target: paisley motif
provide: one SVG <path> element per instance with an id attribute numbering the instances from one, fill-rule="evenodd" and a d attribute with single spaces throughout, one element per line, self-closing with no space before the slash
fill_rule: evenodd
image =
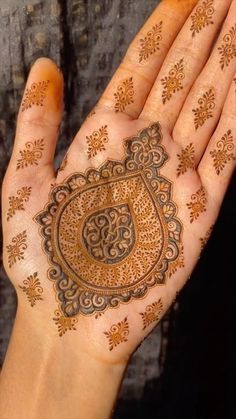
<path id="1" fill-rule="evenodd" d="M 172 199 L 172 183 L 159 173 L 168 158 L 167 154 L 161 142 L 162 136 L 160 124 L 156 123 L 143 130 L 136 136 L 125 140 L 125 155 L 122 161 L 107 160 L 99 169 L 89 169 L 84 173 L 74 173 L 63 183 L 53 188 L 49 202 L 43 211 L 36 215 L 35 220 L 40 226 L 40 232 L 43 238 L 43 246 L 50 264 L 48 275 L 54 284 L 61 311 L 67 316 L 74 316 L 80 313 L 86 315 L 102 312 L 110 307 L 118 307 L 120 303 L 126 303 L 138 298 L 143 298 L 151 287 L 165 283 L 169 266 L 179 257 L 181 244 L 181 224 L 176 216 L 177 208 Z"/>

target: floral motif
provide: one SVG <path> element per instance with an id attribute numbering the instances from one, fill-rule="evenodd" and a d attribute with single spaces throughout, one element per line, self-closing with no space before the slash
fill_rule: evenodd
<path id="1" fill-rule="evenodd" d="M 53 319 L 55 323 L 58 327 L 59 336 L 61 337 L 64 334 L 69 330 L 76 330 L 75 324 L 78 322 L 78 319 L 74 317 L 67 317 L 63 315 L 60 311 L 61 310 L 56 310 L 55 312 L 55 316 Z"/>
<path id="2" fill-rule="evenodd" d="M 206 192 L 204 188 L 202 186 L 196 193 L 191 196 L 191 201 L 193 202 L 187 203 L 187 206 L 190 211 L 190 222 L 193 223 L 193 221 L 197 220 L 201 213 L 204 213 L 206 210 L 206 205 L 207 201 Z"/>
<path id="3" fill-rule="evenodd" d="M 38 163 L 42 156 L 42 152 L 44 149 L 44 139 L 41 139 L 30 142 L 25 143 L 25 148 L 24 150 L 20 150 L 20 156 L 21 156 L 17 161 L 17 165 L 16 169 L 23 169 L 28 167 L 29 166 L 38 165 Z"/>
<path id="4" fill-rule="evenodd" d="M 144 330 L 150 325 L 155 322 L 159 321 L 161 313 L 162 313 L 163 309 L 163 304 L 161 298 L 158 301 L 154 302 L 146 307 L 144 312 L 140 313 L 141 317 L 142 315 L 143 325 L 143 330 Z"/>
<path id="5" fill-rule="evenodd" d="M 174 274 L 176 273 L 178 269 L 181 269 L 185 267 L 184 258 L 184 252 L 183 245 L 181 245 L 180 250 L 179 256 L 178 257 L 175 261 L 170 264 L 169 270 L 168 272 L 169 278 Z"/>
<path id="6" fill-rule="evenodd" d="M 215 11 L 214 7 L 213 6 L 214 0 L 207 0 L 202 2 L 202 4 L 197 7 L 195 12 L 191 17 L 192 21 L 192 25 L 190 29 L 192 33 L 193 38 L 196 34 L 196 33 L 200 33 L 201 30 L 207 26 L 214 24 L 212 17 Z"/>
<path id="7" fill-rule="evenodd" d="M 203 126 L 207 120 L 208 119 L 213 117 L 213 112 L 212 112 L 215 107 L 215 94 L 213 90 L 214 89 L 211 89 L 203 95 L 198 101 L 199 107 L 195 109 L 193 109 L 194 117 L 195 115 L 194 122 L 196 131 L 198 128 Z"/>
<path id="8" fill-rule="evenodd" d="M 26 294 L 27 297 L 32 307 L 36 304 L 36 301 L 41 300 L 43 300 L 42 296 L 43 290 L 42 285 L 41 287 L 40 281 L 38 277 L 38 273 L 36 271 L 34 274 L 29 276 L 26 280 L 23 281 L 24 286 L 19 286 Z"/>
<path id="9" fill-rule="evenodd" d="M 234 144 L 233 140 L 232 131 L 228 130 L 226 134 L 222 137 L 222 139 L 217 142 L 216 149 L 210 152 L 210 154 L 213 160 L 214 167 L 216 171 L 217 175 L 219 175 L 221 171 L 222 172 L 225 167 L 227 163 L 233 160 L 236 160 L 232 151 L 234 150 Z"/>
<path id="10" fill-rule="evenodd" d="M 127 342 L 127 338 L 129 334 L 129 325 L 126 316 L 123 321 L 116 323 L 118 324 L 113 324 L 110 329 L 109 332 L 104 332 L 109 342 L 109 350 L 111 351 L 117 346 L 121 343 L 126 342 Z"/>
<path id="11" fill-rule="evenodd" d="M 15 215 L 16 211 L 23 210 L 25 210 L 24 205 L 24 203 L 28 201 L 31 193 L 31 187 L 23 187 L 17 191 L 17 196 L 10 196 L 9 199 L 9 208 L 7 214 L 7 221 Z"/>
<path id="12" fill-rule="evenodd" d="M 153 26 L 153 27 L 147 34 L 144 38 L 140 40 L 140 45 L 139 62 L 146 61 L 148 60 L 149 56 L 153 54 L 158 50 L 159 50 L 160 41 L 162 40 L 162 30 L 163 22 L 161 21 L 160 23 Z"/>
<path id="13" fill-rule="evenodd" d="M 27 247 L 26 241 L 27 237 L 26 231 L 22 231 L 24 232 L 20 233 L 12 239 L 12 244 L 11 244 L 6 247 L 8 254 L 8 263 L 10 268 L 18 261 L 23 260 L 24 258 L 24 250 L 28 248 Z"/>
<path id="14" fill-rule="evenodd" d="M 195 151 L 193 143 L 188 144 L 184 150 L 183 148 L 180 154 L 177 154 L 177 156 L 180 162 L 177 169 L 177 176 L 183 175 L 183 174 L 187 172 L 188 169 L 194 170 L 195 168 Z"/>
<path id="15" fill-rule="evenodd" d="M 33 105 L 38 106 L 43 106 L 44 101 L 46 97 L 46 92 L 49 85 L 49 80 L 45 81 L 40 81 L 36 83 L 36 82 L 31 85 L 30 88 L 27 88 L 24 97 L 22 104 L 22 112 L 32 107 Z"/>
<path id="16" fill-rule="evenodd" d="M 200 238 L 201 248 L 202 252 L 203 250 L 207 244 L 208 241 L 212 233 L 214 226 L 215 225 L 211 226 L 209 230 L 207 232 L 204 238 Z"/>
<path id="17" fill-rule="evenodd" d="M 175 64 L 173 68 L 169 71 L 169 75 L 160 80 L 164 88 L 162 95 L 162 99 L 163 103 L 164 104 L 171 99 L 174 93 L 183 89 L 182 81 L 185 77 L 184 70 L 184 60 L 183 58 L 176 64 Z"/>
<path id="18" fill-rule="evenodd" d="M 87 154 L 89 159 L 97 155 L 97 153 L 105 150 L 105 145 L 109 140 L 108 136 L 107 125 L 104 126 L 103 126 L 98 130 L 93 132 L 92 135 L 86 137 L 88 148 Z"/>
<path id="19" fill-rule="evenodd" d="M 236 58 L 236 24 L 230 29 L 229 33 L 224 36 L 223 41 L 224 43 L 218 49 L 221 56 L 220 62 L 222 71 L 225 67 L 228 67 L 231 61 L 235 58 Z"/>
<path id="20" fill-rule="evenodd" d="M 117 90 L 114 94 L 114 96 L 116 100 L 115 107 L 115 111 L 118 112 L 124 112 L 127 106 L 133 103 L 134 103 L 134 88 L 133 77 L 130 77 L 119 84 Z"/>

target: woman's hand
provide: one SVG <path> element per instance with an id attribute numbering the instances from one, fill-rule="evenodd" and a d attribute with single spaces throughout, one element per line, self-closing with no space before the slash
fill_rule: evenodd
<path id="1" fill-rule="evenodd" d="M 191 273 L 209 236 L 218 214 L 226 190 L 235 167 L 236 119 L 235 95 L 236 47 L 236 1 L 227 0 L 189 1 L 164 0 L 158 7 L 132 43 L 124 59 L 95 108 L 88 117 L 74 139 L 58 172 L 54 172 L 53 163 L 55 147 L 62 114 L 63 79 L 56 66 L 49 59 L 40 59 L 32 66 L 19 114 L 14 148 L 3 186 L 4 256 L 5 268 L 17 291 L 19 305 L 18 314 L 43 339 L 45 334 L 50 342 L 63 342 L 67 357 L 74 356 L 75 348 L 88 359 L 108 367 L 118 365 L 122 374 L 131 354 L 162 317 Z"/>

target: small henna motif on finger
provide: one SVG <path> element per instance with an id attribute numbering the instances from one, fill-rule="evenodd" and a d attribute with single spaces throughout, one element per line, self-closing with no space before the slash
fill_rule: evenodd
<path id="1" fill-rule="evenodd" d="M 195 149 L 193 143 L 188 144 L 184 150 L 183 148 L 180 154 L 177 154 L 177 156 L 179 160 L 179 164 L 177 170 L 177 177 L 186 173 L 188 169 L 193 170 L 195 169 Z"/>
<path id="2" fill-rule="evenodd" d="M 187 206 L 190 211 L 190 222 L 193 223 L 193 221 L 197 220 L 202 213 L 206 212 L 206 207 L 207 201 L 206 192 L 204 188 L 202 186 L 196 193 L 191 196 L 191 202 L 186 204 L 188 205 Z"/>
<path id="3" fill-rule="evenodd" d="M 42 107 L 44 103 L 44 101 L 46 97 L 46 92 L 48 88 L 49 84 L 49 80 L 45 80 L 47 81 L 41 81 L 32 83 L 30 87 L 26 89 L 21 109 L 22 111 L 23 112 L 33 106 L 38 106 Z"/>
<path id="4" fill-rule="evenodd" d="M 196 9 L 195 13 L 191 16 L 192 24 L 190 29 L 192 33 L 192 37 L 195 37 L 196 34 L 200 33 L 202 29 L 212 24 L 214 24 L 214 22 L 212 19 L 213 13 L 214 15 L 215 10 L 213 6 L 214 2 L 214 0 L 206 0 L 201 3 Z"/>
<path id="5" fill-rule="evenodd" d="M 216 147 L 215 149 L 210 152 L 210 156 L 212 157 L 215 170 L 216 170 L 217 175 L 221 175 L 220 174 L 224 169 L 227 164 L 231 161 L 236 160 L 236 159 L 233 152 L 234 150 L 234 143 L 233 139 L 232 132 L 231 130 L 228 130 L 226 134 L 217 142 Z"/>
<path id="6" fill-rule="evenodd" d="M 123 81 L 118 85 L 117 90 L 114 94 L 114 97 L 116 101 L 115 104 L 115 109 L 116 113 L 120 112 L 124 112 L 127 106 L 134 103 L 134 88 L 133 77 L 131 77 Z"/>
<path id="7" fill-rule="evenodd" d="M 183 89 L 183 86 L 182 81 L 185 77 L 184 68 L 184 59 L 182 58 L 179 62 L 175 64 L 173 68 L 170 69 L 168 76 L 165 77 L 161 79 L 161 82 L 164 88 L 162 95 L 162 99 L 163 103 L 164 104 L 172 98 L 173 94 Z"/>
<path id="8" fill-rule="evenodd" d="M 198 128 L 203 126 L 207 120 L 213 117 L 213 110 L 216 106 L 215 101 L 215 94 L 213 89 L 208 89 L 210 90 L 205 93 L 204 93 L 202 97 L 198 100 L 199 107 L 195 109 L 193 109 L 194 119 L 195 129 L 197 130 Z"/>
<path id="9" fill-rule="evenodd" d="M 236 23 L 223 38 L 223 43 L 218 49 L 221 57 L 220 60 L 221 69 L 224 70 L 225 67 L 228 67 L 233 59 L 236 58 Z"/>
<path id="10" fill-rule="evenodd" d="M 160 23 L 153 26 L 151 30 L 149 30 L 146 36 L 140 40 L 139 62 L 147 61 L 149 57 L 159 50 L 160 43 L 162 39 L 162 30 L 163 22 L 161 21 Z"/>

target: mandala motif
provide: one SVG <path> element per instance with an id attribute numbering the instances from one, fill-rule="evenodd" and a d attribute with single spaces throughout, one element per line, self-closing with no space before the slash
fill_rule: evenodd
<path id="1" fill-rule="evenodd" d="M 219 175 L 224 169 L 227 163 L 233 160 L 236 160 L 233 153 L 234 149 L 234 143 L 233 139 L 232 132 L 231 130 L 228 130 L 226 134 L 222 137 L 222 139 L 217 142 L 216 149 L 210 152 L 210 154 L 213 160 L 214 167 L 218 176 Z"/>
<path id="2" fill-rule="evenodd" d="M 140 40 L 140 45 L 139 62 L 146 61 L 148 60 L 149 56 L 153 54 L 158 50 L 159 50 L 160 41 L 162 40 L 162 28 L 163 22 L 161 21 L 160 23 L 153 26 L 153 27 L 147 34 L 144 38 Z"/>
<path id="3" fill-rule="evenodd" d="M 175 64 L 173 68 L 169 71 L 169 75 L 160 80 L 164 88 L 162 95 L 162 99 L 163 103 L 164 104 L 171 99 L 174 93 L 183 89 L 182 81 L 185 77 L 184 70 L 183 58 L 176 64 Z"/>
<path id="4" fill-rule="evenodd" d="M 196 33 L 200 33 L 201 30 L 207 26 L 214 23 L 212 19 L 213 13 L 214 15 L 215 10 L 213 6 L 214 0 L 207 0 L 202 2 L 202 4 L 197 7 L 195 12 L 191 17 L 192 21 L 192 25 L 190 29 L 192 33 L 193 38 L 196 34 Z"/>
<path id="5" fill-rule="evenodd" d="M 44 149 L 44 139 L 40 139 L 31 142 L 27 142 L 24 149 L 20 151 L 20 156 L 21 156 L 17 161 L 17 165 L 16 170 L 27 168 L 29 166 L 38 165 L 38 161 L 40 160 L 42 156 L 42 152 Z"/>
<path id="6" fill-rule="evenodd" d="M 144 312 L 139 314 L 142 316 L 143 324 L 143 330 L 144 330 L 150 325 L 153 323 L 158 321 L 162 312 L 163 308 L 163 304 L 161 299 L 159 299 L 159 300 L 147 306 Z"/>
<path id="7" fill-rule="evenodd" d="M 104 332 L 109 341 L 109 350 L 111 351 L 117 346 L 121 343 L 126 342 L 127 342 L 127 338 L 129 334 L 129 325 L 127 320 L 127 316 L 123 321 L 122 321 L 116 324 L 112 325 L 109 331 L 110 332 Z"/>
<path id="8" fill-rule="evenodd" d="M 195 116 L 194 121 L 196 131 L 198 128 L 203 126 L 207 120 L 208 119 L 213 117 L 213 112 L 212 112 L 215 107 L 215 95 L 214 91 L 211 89 L 203 95 L 198 101 L 199 107 L 193 110 L 194 116 Z"/>
<path id="9" fill-rule="evenodd" d="M 49 83 L 48 79 L 47 81 L 39 81 L 38 83 L 34 83 L 28 88 L 26 90 L 22 104 L 22 112 L 32 107 L 33 105 L 38 106 L 43 106 L 44 101 L 46 97 L 46 92 L 48 88 Z"/>
<path id="10" fill-rule="evenodd" d="M 134 88 L 133 77 L 132 77 L 125 80 L 119 84 L 117 90 L 114 94 L 114 96 L 116 100 L 115 107 L 115 111 L 118 112 L 124 112 L 127 106 L 133 103 L 134 103 Z"/>
<path id="11" fill-rule="evenodd" d="M 29 276 L 26 280 L 23 281 L 24 286 L 19 286 L 23 291 L 26 295 L 32 307 L 36 304 L 36 301 L 41 300 L 43 300 L 42 296 L 41 296 L 43 292 L 43 288 L 41 286 L 40 281 L 38 277 L 38 273 L 36 271 L 34 274 Z"/>
<path id="12" fill-rule="evenodd" d="M 87 154 L 89 159 L 95 156 L 100 152 L 105 150 L 105 145 L 109 140 L 108 135 L 107 126 L 102 126 L 99 130 L 95 131 L 94 131 L 92 135 L 86 137 L 88 148 Z"/>
<path id="13" fill-rule="evenodd" d="M 231 61 L 235 58 L 236 58 L 236 24 L 230 29 L 229 33 L 224 36 L 223 41 L 224 42 L 222 46 L 218 48 L 219 52 L 221 56 L 220 62 L 222 71 L 225 67 L 228 67 Z"/>
<path id="14" fill-rule="evenodd" d="M 40 226 L 40 231 L 43 238 L 43 246 L 50 261 L 49 278 L 54 281 L 56 291 L 62 312 L 67 316 L 74 316 L 79 313 L 86 315 L 101 312 L 110 307 L 116 307 L 121 303 L 127 303 L 133 299 L 140 298 L 146 295 L 148 289 L 158 284 L 164 284 L 168 276 L 167 272 L 169 267 L 179 256 L 181 239 L 181 222 L 176 218 L 177 209 L 172 199 L 172 183 L 160 174 L 160 170 L 168 158 L 164 148 L 161 144 L 162 135 L 160 125 L 153 124 L 125 142 L 125 158 L 120 161 L 107 161 L 98 169 L 89 169 L 84 173 L 74 173 L 63 184 L 55 186 L 51 192 L 50 201 L 43 210 L 34 218 Z"/>

